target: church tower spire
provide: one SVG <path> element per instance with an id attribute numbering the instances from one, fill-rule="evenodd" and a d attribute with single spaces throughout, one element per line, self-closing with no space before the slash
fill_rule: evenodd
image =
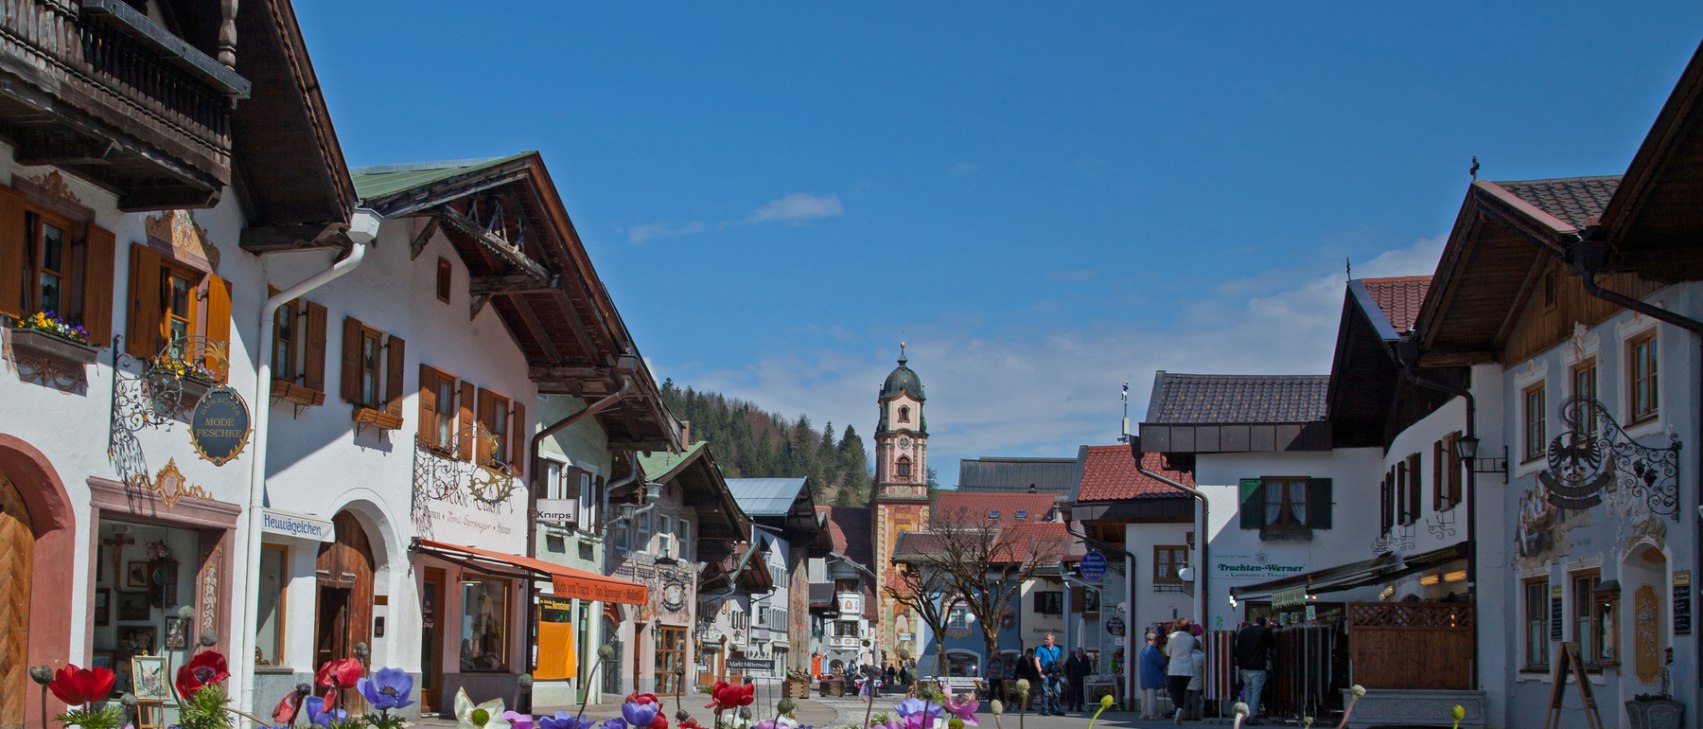
<path id="1" fill-rule="evenodd" d="M 879 421 L 874 435 L 876 470 L 871 505 L 877 566 L 876 592 L 881 643 L 889 651 L 896 650 L 906 636 L 912 640 L 907 645 L 914 656 L 918 654 L 916 618 L 889 596 L 883 588 L 898 583 L 899 578 L 890 561 L 899 534 L 927 529 L 929 506 L 927 483 L 927 427 L 924 409 L 926 397 L 920 376 L 908 366 L 905 343 L 901 341 L 897 367 L 887 376 L 878 395 Z"/>

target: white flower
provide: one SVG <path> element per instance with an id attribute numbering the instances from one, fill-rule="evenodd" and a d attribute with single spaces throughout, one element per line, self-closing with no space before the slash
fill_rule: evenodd
<path id="1" fill-rule="evenodd" d="M 1351 694 L 1356 698 L 1363 697 L 1366 693 L 1366 689 L 1360 685 L 1356 684 L 1351 687 Z"/>
<path id="2" fill-rule="evenodd" d="M 458 729 L 510 729 L 510 722 L 502 716 L 505 707 L 500 697 L 475 706 L 463 688 L 458 690 L 455 699 L 455 713 Z"/>
<path id="3" fill-rule="evenodd" d="M 1245 716 L 1250 713 L 1248 704 L 1241 702 L 1236 702 L 1232 708 L 1232 713 L 1236 715 Z"/>

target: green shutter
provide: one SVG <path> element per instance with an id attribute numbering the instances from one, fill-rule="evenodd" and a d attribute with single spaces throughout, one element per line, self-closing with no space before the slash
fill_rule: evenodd
<path id="1" fill-rule="evenodd" d="M 1315 529 L 1328 529 L 1332 527 L 1332 480 L 1327 478 L 1314 478 L 1309 481 L 1309 525 Z"/>
<path id="2" fill-rule="evenodd" d="M 1240 527 L 1244 529 L 1258 529 L 1264 526 L 1264 507 L 1261 490 L 1262 479 L 1241 479 L 1239 483 L 1240 501 Z"/>

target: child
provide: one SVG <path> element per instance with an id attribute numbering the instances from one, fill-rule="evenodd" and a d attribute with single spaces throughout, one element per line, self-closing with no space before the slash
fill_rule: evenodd
<path id="1" fill-rule="evenodd" d="M 1184 717 L 1191 720 L 1199 720 L 1203 718 L 1203 710 L 1204 706 L 1203 693 L 1204 653 L 1197 645 L 1190 654 L 1190 660 L 1192 664 L 1191 677 L 1187 687 L 1187 710 Z"/>

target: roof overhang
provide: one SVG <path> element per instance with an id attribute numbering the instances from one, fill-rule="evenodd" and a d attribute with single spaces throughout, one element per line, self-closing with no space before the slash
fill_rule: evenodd
<path id="1" fill-rule="evenodd" d="M 1254 584 L 1231 587 L 1229 591 L 1232 597 L 1242 600 L 1264 600 L 1282 592 L 1299 589 L 1311 594 L 1325 594 L 1390 582 L 1465 558 L 1470 547 L 1465 541 L 1409 557 L 1390 552 L 1371 558 L 1284 578 Z"/>
<path id="2" fill-rule="evenodd" d="M 1325 451 L 1331 448 L 1329 424 L 1326 420 L 1306 423 L 1213 423 L 1191 424 L 1140 423 L 1139 432 L 1145 452 L 1171 453 L 1237 453 L 1260 452 Z"/>
<path id="3" fill-rule="evenodd" d="M 551 581 L 554 596 L 631 605 L 643 605 L 648 603 L 648 589 L 645 585 L 524 556 L 503 553 L 471 546 L 461 546 L 430 540 L 421 539 L 411 548 L 414 553 L 432 556 L 473 569 L 484 571 L 496 570 L 514 572 Z"/>
<path id="4" fill-rule="evenodd" d="M 1703 43 L 1691 58 L 1601 216 L 1600 223 L 1610 247 L 1609 270 L 1634 271 L 1647 278 L 1669 282 L 1703 278 L 1703 259 L 1696 255 L 1697 240 L 1703 239 L 1703 216 L 1697 213 L 1698 190 L 1703 188 Z"/>

